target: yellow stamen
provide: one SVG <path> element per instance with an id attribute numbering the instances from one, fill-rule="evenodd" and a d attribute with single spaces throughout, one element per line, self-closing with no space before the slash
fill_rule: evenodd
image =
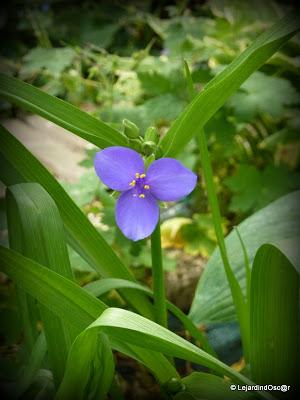
<path id="1" fill-rule="evenodd" d="M 144 185 L 144 189 L 149 190 L 150 188 L 150 186 L 148 185 Z"/>
<path id="2" fill-rule="evenodd" d="M 140 175 L 139 173 L 135 173 L 136 180 L 137 179 L 141 176 Z"/>
<path id="3" fill-rule="evenodd" d="M 142 173 L 140 176 L 140 178 L 145 178 L 146 176 L 146 174 Z"/>
<path id="4" fill-rule="evenodd" d="M 140 198 L 145 198 L 145 195 L 144 194 L 140 194 L 139 197 Z"/>
<path id="5" fill-rule="evenodd" d="M 134 180 L 128 185 L 134 187 L 136 184 L 136 180 Z"/>

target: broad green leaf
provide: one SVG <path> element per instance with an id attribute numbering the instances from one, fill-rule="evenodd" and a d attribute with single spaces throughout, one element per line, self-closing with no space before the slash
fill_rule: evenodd
<path id="1" fill-rule="evenodd" d="M 230 389 L 231 385 L 229 382 L 219 377 L 215 376 L 211 374 L 200 372 L 195 372 L 182 379 L 182 383 L 185 389 L 174 396 L 174 400 L 186 400 L 190 398 L 193 400 L 200 400 L 204 399 L 209 400 L 249 400 L 256 397 L 252 394 L 247 393 L 249 392 L 234 390 Z"/>
<path id="2" fill-rule="evenodd" d="M 127 146 L 128 142 L 125 136 L 105 123 L 93 117 L 70 104 L 62 100 L 52 96 L 33 86 L 15 78 L 0 73 L 0 95 L 3 99 L 49 120 L 90 142 L 101 148 L 118 145 L 123 146 Z"/>
<path id="3" fill-rule="evenodd" d="M 57 208 L 54 202 L 47 192 L 39 185 L 35 183 L 25 183 L 12 186 L 7 189 L 7 213 L 10 242 L 10 246 L 24 255 L 33 259 L 71 280 L 73 276 L 68 256 L 64 228 Z M 64 369 L 69 349 L 78 332 L 62 319 L 59 318 L 50 311 L 43 304 L 40 307 L 41 318 L 43 322 L 48 349 L 49 357 L 56 385 L 60 383 L 64 373 Z M 19 243 L 16 247 L 16 239 Z M 61 351 L 56 351 L 58 347 Z M 19 228 L 15 231 L 15 227 Z"/>
<path id="4" fill-rule="evenodd" d="M 256 254 L 253 264 L 251 283 L 251 300 L 250 304 L 251 310 L 251 350 L 250 355 L 251 373 L 255 381 L 260 384 L 286 385 L 291 384 L 293 392 L 298 385 L 299 357 L 299 345 L 300 323 L 298 310 L 300 282 L 298 273 L 288 257 L 278 248 L 271 244 L 262 245 Z M 292 243 L 299 253 L 298 243 Z"/>
<path id="5" fill-rule="evenodd" d="M 58 208 L 65 227 L 67 232 L 69 242 L 75 249 L 89 264 L 93 268 L 99 273 L 105 277 L 112 277 L 124 279 L 133 280 L 133 276 L 96 229 L 85 216 L 45 167 L 13 136 L 4 128 L 0 126 L 0 179 L 8 186 L 18 183 L 25 182 L 37 182 L 48 192 L 55 202 Z M 133 304 L 131 305 L 147 316 L 152 316 L 152 309 L 150 304 L 146 300 L 143 295 L 132 293 L 127 297 L 126 293 L 122 294 Z"/>
<path id="6" fill-rule="evenodd" d="M 242 222 L 238 227 L 239 232 L 244 243 L 251 263 L 258 248 L 263 244 L 267 242 L 275 242 L 300 236 L 299 215 L 300 191 L 296 191 L 284 196 L 265 207 Z M 217 248 L 212 255 L 198 284 L 190 313 L 191 318 L 196 324 L 201 323 L 205 323 L 231 321 L 236 319 L 230 292 L 223 268 L 219 250 Z M 244 291 L 246 286 L 244 259 L 244 255 L 236 232 L 232 231 L 225 240 L 226 246 L 228 253 L 230 264 Z"/>
<path id="7" fill-rule="evenodd" d="M 72 346 L 69 355 L 65 375 L 55 398 L 57 400 L 63 400 L 74 399 L 78 400 L 93 399 L 105 399 L 112 382 L 114 375 L 114 361 L 109 342 L 105 334 L 100 334 L 95 330 L 88 330 L 83 332 L 77 337 Z"/>
<path id="8" fill-rule="evenodd" d="M 107 307 L 104 303 L 88 293 L 76 284 L 53 271 L 42 266 L 33 260 L 29 259 L 14 251 L 1 246 L 0 249 L 1 270 L 22 287 L 27 292 L 59 317 L 73 325 L 79 330 L 82 331 L 94 321 Z M 111 346 L 115 349 L 137 360 L 142 363 L 152 372 L 159 382 L 163 383 L 174 377 L 179 377 L 175 369 L 165 357 L 155 351 L 147 350 L 137 347 L 138 343 L 127 345 L 124 341 L 116 339 L 110 339 Z"/>
<path id="9" fill-rule="evenodd" d="M 253 72 L 260 68 L 280 47 L 296 33 L 299 28 L 299 22 L 296 13 L 285 17 L 272 26 L 269 30 L 260 35 L 248 48 L 220 73 L 207 84 L 201 92 L 193 100 L 182 114 L 178 117 L 162 140 L 161 145 L 164 152 L 164 156 L 173 156 L 180 152 L 185 145 L 189 142 L 193 135 L 197 133 L 213 115 Z"/>
<path id="10" fill-rule="evenodd" d="M 108 278 L 94 281 L 84 286 L 85 290 L 97 297 L 99 297 L 113 289 L 124 288 L 133 289 L 141 291 L 149 296 L 153 297 L 153 292 L 148 288 L 140 284 L 134 282 L 118 279 Z M 209 344 L 205 336 L 201 332 L 194 324 L 189 317 L 188 317 L 177 307 L 172 303 L 166 300 L 167 307 L 170 312 L 176 317 L 180 320 L 184 327 L 191 335 L 195 339 L 200 343 L 205 351 L 211 354 L 216 357 L 216 354 Z"/>

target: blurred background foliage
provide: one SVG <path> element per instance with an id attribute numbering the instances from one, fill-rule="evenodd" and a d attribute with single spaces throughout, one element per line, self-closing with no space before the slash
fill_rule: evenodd
<path id="1" fill-rule="evenodd" d="M 288 1 L 283 5 L 271 0 L 244 2 L 229 0 L 191 1 L 132 1 L 128 3 L 120 1 L 101 2 L 93 1 L 22 1 L 12 0 L 1 13 L 1 70 L 18 77 L 52 94 L 68 101 L 122 130 L 122 121 L 125 117 L 137 124 L 142 135 L 148 126 L 154 125 L 162 136 L 190 100 L 184 74 L 183 59 L 189 64 L 196 90 L 200 91 L 209 80 L 243 51 L 254 38 L 288 10 Z M 228 101 L 206 125 L 206 130 L 223 218 L 224 233 L 246 217 L 284 194 L 300 187 L 299 172 L 300 148 L 299 135 L 300 118 L 298 114 L 300 81 L 299 37 L 296 36 L 245 82 L 237 93 Z M 170 205 L 162 211 L 163 246 L 168 249 L 181 249 L 189 255 L 200 255 L 207 259 L 217 243 L 207 202 L 196 140 L 192 141 L 182 152 L 179 158 L 185 165 L 198 173 L 200 185 L 189 198 L 176 205 Z M 126 263 L 145 278 L 144 266 L 150 267 L 150 252 L 146 241 L 132 243 L 121 235 L 114 222 L 114 198 L 99 181 L 92 169 L 94 155 L 97 149 L 89 147 L 86 151 L 86 159 L 80 164 L 88 170 L 77 183 L 63 183 L 64 187 Z M 75 252 L 71 252 L 72 265 L 79 271 L 85 271 L 89 268 Z M 166 251 L 165 266 L 168 271 L 175 268 L 176 260 Z M 0 110 L 7 116 L 15 116 L 19 111 L 3 103 Z"/>

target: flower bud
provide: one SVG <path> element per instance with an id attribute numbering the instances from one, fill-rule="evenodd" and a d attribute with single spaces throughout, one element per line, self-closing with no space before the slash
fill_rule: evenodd
<path id="1" fill-rule="evenodd" d="M 156 144 L 154 142 L 150 141 L 145 141 L 144 143 L 143 141 L 142 149 L 143 147 L 143 152 L 145 155 L 149 155 L 155 152 L 156 148 Z"/>
<path id="2" fill-rule="evenodd" d="M 133 139 L 137 139 L 139 136 L 139 129 L 136 124 L 127 119 L 123 119 L 122 124 L 123 122 L 124 129 L 124 133 L 128 138 Z"/>
<path id="3" fill-rule="evenodd" d="M 144 138 L 145 141 L 154 142 L 156 145 L 159 141 L 159 134 L 156 128 L 152 126 L 150 128 L 149 126 L 145 133 Z"/>

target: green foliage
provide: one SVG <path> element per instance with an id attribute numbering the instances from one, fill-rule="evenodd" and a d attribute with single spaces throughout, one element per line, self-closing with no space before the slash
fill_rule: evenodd
<path id="1" fill-rule="evenodd" d="M 253 214 L 238 225 L 238 229 L 247 251 L 251 264 L 252 264 L 255 254 L 259 247 L 266 242 L 276 243 L 284 239 L 297 238 L 299 235 L 299 198 L 300 192 L 296 191 L 284 196 L 270 204 L 261 210 Z M 231 296 L 222 266 L 222 262 L 218 247 L 211 256 L 204 272 L 199 282 L 195 293 L 195 297 L 189 314 L 195 323 L 205 323 L 227 321 L 231 321 L 236 318 L 232 302 Z M 243 289 L 246 289 L 244 258 L 243 251 L 236 232 L 232 231 L 227 237 L 225 241 L 228 253 L 230 264 Z"/>
<path id="2" fill-rule="evenodd" d="M 299 94 L 298 42 L 294 39 L 286 44 L 299 28 L 295 12 L 268 28 L 285 9 L 272 1 L 248 3 L 212 0 L 202 5 L 186 2 L 164 8 L 153 3 L 97 6 L 94 2 L 86 2 L 61 13 L 57 2 L 30 8 L 25 4 L 21 6 L 16 30 L 20 33 L 20 45 L 8 36 L 2 69 L 9 74 L 0 76 L 0 94 L 3 100 L 48 119 L 97 146 L 87 150 L 87 158 L 80 163 L 88 169 L 77 183 L 58 183 L 33 155 L 2 127 L 0 139 L 0 177 L 8 188 L 8 225 L 10 246 L 19 252 L 0 247 L 2 269 L 15 283 L 5 279 L 0 291 L 5 298 L 3 316 L 8 326 L 1 330 L 7 343 L 21 343 L 13 368 L 22 372 L 10 374 L 17 383 L 14 395 L 35 398 L 59 398 L 103 398 L 116 396 L 113 389 L 119 387 L 113 373 L 123 374 L 117 365 L 124 355 L 144 365 L 156 378 L 164 395 L 177 399 L 272 398 L 267 392 L 251 394 L 231 391 L 226 376 L 235 383 L 250 384 L 250 371 L 256 383 L 286 383 L 296 372 L 298 276 L 291 264 L 298 260 L 294 238 L 299 236 L 299 192 L 288 193 L 298 188 L 298 169 L 300 160 L 298 104 Z M 199 175 L 198 187 L 185 201 L 161 210 L 164 247 L 178 247 L 191 254 L 207 257 L 212 253 L 197 289 L 190 316 L 198 324 L 239 320 L 245 362 L 250 364 L 240 373 L 218 360 L 205 335 L 192 320 L 164 297 L 163 271 L 174 270 L 177 261 L 161 253 L 159 229 L 152 238 L 152 247 L 147 239 L 133 244 L 116 227 L 114 216 L 116 196 L 102 185 L 91 168 L 97 149 L 114 145 L 129 146 L 145 155 L 147 165 L 156 158 L 175 155 Z M 196 368 L 195 363 L 210 368 L 209 373 L 195 373 L 181 379 L 172 361 L 173 357 L 187 360 L 183 374 Z M 223 235 L 245 216 L 263 207 L 228 235 L 224 243 Z M 153 308 L 149 295 L 157 307 L 159 319 L 170 331 L 153 322 Z M 180 321 L 185 331 L 177 335 L 173 331 L 173 316 Z M 22 318 L 16 318 L 15 290 L 21 305 Z M 136 277 L 151 285 L 150 266 L 154 291 L 136 281 Z M 161 313 L 164 303 L 172 316 L 167 320 Z M 5 102 L 1 108 L 8 116 L 12 109 Z M 70 264 L 80 285 L 73 280 Z M 29 85 L 8 75 L 28 80 Z M 262 244 L 276 241 L 277 246 Z M 20 321 L 25 335 L 21 337 Z M 28 38 L 29 49 L 22 36 Z M 114 360 L 112 350 L 118 351 Z"/>
<path id="3" fill-rule="evenodd" d="M 288 106 L 296 106 L 300 101 L 300 95 L 288 80 L 274 76 L 268 76 L 260 72 L 255 72 L 241 87 L 241 92 L 234 95 L 229 103 L 234 109 L 234 113 L 238 120 L 245 121 L 249 121 L 256 117 L 261 113 L 267 113 L 275 118 L 279 118 L 283 116 Z"/>
<path id="4" fill-rule="evenodd" d="M 259 248 L 253 263 L 251 290 L 251 373 L 257 383 L 264 384 L 271 381 L 274 385 L 291 384 L 294 391 L 298 384 L 299 352 L 299 289 L 300 285 L 299 274 L 299 263 L 294 266 L 289 255 L 289 246 L 285 246 L 285 254 L 277 246 L 266 244 Z M 296 246 L 294 241 L 292 247 Z"/>
<path id="5" fill-rule="evenodd" d="M 52 76 L 56 77 L 64 71 L 68 67 L 71 65 L 77 53 L 71 48 L 66 47 L 64 48 L 37 48 L 39 47 L 33 49 L 25 55 L 23 64 L 19 72 L 21 77 L 24 79 L 30 78 L 36 74 L 44 70 Z"/>
<path id="6" fill-rule="evenodd" d="M 246 212 L 259 209 L 265 206 L 277 198 L 291 191 L 299 188 L 299 173 L 292 173 L 286 168 L 269 165 L 262 171 L 251 165 L 242 164 L 235 175 L 226 179 L 225 183 L 234 194 L 232 197 L 230 204 L 230 210 L 237 212 Z"/>

